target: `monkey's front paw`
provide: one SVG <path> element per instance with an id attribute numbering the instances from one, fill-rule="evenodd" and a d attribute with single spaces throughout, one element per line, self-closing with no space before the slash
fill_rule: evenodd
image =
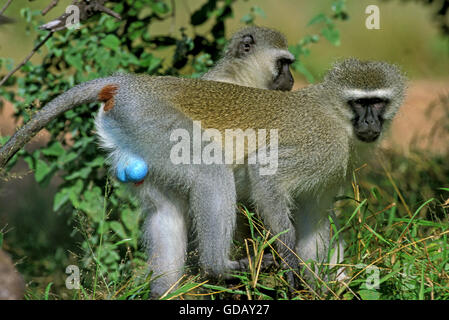
<path id="1" fill-rule="evenodd" d="M 130 156 L 125 163 L 118 163 L 116 170 L 116 176 L 118 180 L 125 183 L 128 182 L 132 182 L 137 183 L 143 181 L 148 173 L 148 166 L 142 158 L 134 156 Z"/>

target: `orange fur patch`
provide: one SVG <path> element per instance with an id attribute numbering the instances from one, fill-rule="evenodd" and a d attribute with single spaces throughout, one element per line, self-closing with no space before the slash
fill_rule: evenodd
<path id="1" fill-rule="evenodd" d="M 112 109 L 114 106 L 115 101 L 114 100 L 114 95 L 115 95 L 118 88 L 118 86 L 113 84 L 109 85 L 104 86 L 98 95 L 98 99 L 103 102 L 105 102 L 104 109 L 104 111 L 108 111 Z"/>

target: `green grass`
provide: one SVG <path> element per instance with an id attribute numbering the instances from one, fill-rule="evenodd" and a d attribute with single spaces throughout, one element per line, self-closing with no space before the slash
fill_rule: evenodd
<path id="1" fill-rule="evenodd" d="M 318 277 L 312 280 L 305 280 L 300 272 L 295 274 L 303 285 L 295 291 L 285 280 L 285 270 L 276 266 L 261 269 L 261 256 L 271 252 L 279 265 L 281 261 L 273 247 L 279 236 L 269 234 L 256 214 L 242 208 L 238 213 L 248 225 L 248 238 L 235 243 L 233 257 L 250 256 L 251 262 L 248 270 L 234 274 L 233 279 L 225 282 L 215 282 L 199 276 L 193 267 L 178 283 L 178 287 L 164 295 L 163 299 L 330 299 L 409 299 L 444 300 L 449 299 L 449 164 L 446 155 L 433 155 L 423 151 L 413 151 L 407 156 L 390 151 L 379 152 L 368 162 L 353 172 L 352 183 L 334 204 L 340 228 L 331 220 L 333 242 L 342 236 L 346 243 L 345 258 L 341 265 L 316 265 L 320 273 L 330 275 L 326 279 Z M 20 271 L 28 284 L 26 299 L 145 299 L 149 297 L 152 274 L 147 272 L 144 253 L 137 244 L 140 236 L 138 223 L 132 224 L 132 214 L 116 215 L 109 209 L 111 187 L 108 183 L 101 212 L 98 216 L 100 220 L 95 220 L 81 211 L 71 224 L 78 236 L 72 239 L 77 245 L 71 245 L 70 253 L 66 243 L 43 241 L 37 233 L 34 238 L 13 236 L 21 230 L 12 228 L 12 235 L 3 229 L 0 236 L 7 250 L 15 257 Z M 65 286 L 65 268 L 71 264 L 79 266 L 81 273 L 81 289 L 69 291 Z M 120 236 L 123 230 L 115 226 L 119 220 L 128 221 L 129 228 L 137 228 Z M 341 282 L 334 281 L 336 272 L 343 266 L 348 278 Z"/>
<path id="2" fill-rule="evenodd" d="M 313 281 L 304 281 L 299 291 L 291 291 L 284 277 L 285 270 L 278 267 L 260 268 L 260 259 L 264 253 L 272 252 L 276 256 L 273 245 L 278 239 L 269 235 L 256 215 L 243 208 L 239 211 L 248 219 L 250 237 L 242 243 L 238 243 L 236 251 L 244 255 L 249 254 L 252 258 L 249 269 L 245 272 L 236 273 L 233 280 L 225 282 L 213 282 L 193 274 L 186 274 L 179 282 L 178 288 L 167 293 L 162 299 L 249 299 L 253 300 L 268 299 L 407 299 L 416 300 L 428 299 L 443 300 L 449 299 L 449 225 L 447 217 L 449 193 L 449 164 L 439 162 L 445 158 L 435 157 L 430 160 L 426 154 L 417 152 L 408 157 L 387 152 L 375 158 L 367 165 L 354 172 L 352 186 L 336 203 L 335 207 L 341 228 L 332 227 L 334 239 L 343 236 L 346 243 L 345 261 L 339 266 L 323 265 L 322 271 L 329 274 L 331 280 L 339 267 L 344 267 L 349 279 L 339 282 L 317 278 Z M 99 265 L 99 259 L 94 259 L 89 268 L 83 270 L 82 289 L 73 291 L 70 299 L 148 299 L 151 274 L 146 275 L 144 265 L 134 269 L 130 268 L 115 280 L 108 279 L 104 265 Z M 62 298 L 59 291 L 64 290 L 51 282 L 34 289 L 27 298 L 58 299 Z M 101 241 L 98 248 L 92 247 L 90 252 L 101 252 Z M 373 282 L 378 275 L 378 287 L 372 288 Z M 103 214 L 105 224 L 109 214 Z M 93 276 L 94 281 L 89 281 L 89 276 Z"/>

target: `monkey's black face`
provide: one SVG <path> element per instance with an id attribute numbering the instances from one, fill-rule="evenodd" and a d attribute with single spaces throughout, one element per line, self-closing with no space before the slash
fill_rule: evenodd
<path id="1" fill-rule="evenodd" d="M 293 63 L 293 60 L 286 58 L 281 58 L 276 61 L 277 74 L 274 79 L 272 83 L 269 85 L 269 89 L 274 90 L 289 91 L 292 89 L 294 81 L 290 68 L 291 63 Z"/>
<path id="2" fill-rule="evenodd" d="M 362 141 L 367 142 L 373 142 L 380 136 L 384 120 L 383 117 L 384 112 L 389 101 L 384 99 L 376 98 L 363 98 L 359 99 L 351 100 L 348 103 L 352 109 L 355 116 L 352 120 L 352 122 L 356 136 Z"/>

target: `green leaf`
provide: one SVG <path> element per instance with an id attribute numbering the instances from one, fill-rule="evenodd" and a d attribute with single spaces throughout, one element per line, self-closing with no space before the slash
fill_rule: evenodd
<path id="1" fill-rule="evenodd" d="M 336 29 L 330 28 L 326 28 L 322 30 L 321 33 L 329 42 L 336 46 L 339 46 L 340 44 L 340 34 L 338 30 Z"/>
<path id="2" fill-rule="evenodd" d="M 408 229 L 410 225 L 413 221 L 419 212 L 429 203 L 435 200 L 436 199 L 432 198 L 430 199 L 429 199 L 425 202 L 417 209 L 413 215 L 409 220 L 406 226 L 405 226 L 398 239 L 402 238 L 402 237 L 404 234 Z"/>
<path id="3" fill-rule="evenodd" d="M 362 299 L 363 300 L 379 300 L 381 295 L 380 293 L 374 290 L 367 290 L 363 289 L 365 290 L 359 290 L 358 293 Z"/>
<path id="4" fill-rule="evenodd" d="M 44 300 L 49 300 L 49 296 L 50 290 L 53 284 L 53 282 L 50 282 L 47 286 L 45 290 L 44 296 Z"/>
<path id="5" fill-rule="evenodd" d="M 110 224 L 110 228 L 122 239 L 124 239 L 129 238 L 123 226 L 120 222 L 116 221 L 111 221 Z"/>
<path id="6" fill-rule="evenodd" d="M 425 282 L 424 277 L 424 268 L 422 268 L 421 273 L 420 285 L 419 294 L 419 300 L 424 300 L 425 286 L 424 287 Z"/>
<path id="7" fill-rule="evenodd" d="M 82 73 L 84 64 L 81 54 L 76 54 L 78 55 L 67 55 L 66 54 L 65 59 L 69 65 L 73 66 L 75 68 Z"/>
<path id="8" fill-rule="evenodd" d="M 113 244 L 114 246 L 118 246 L 122 244 L 132 242 L 133 239 L 131 238 L 127 238 L 122 240 L 121 240 Z"/>
<path id="9" fill-rule="evenodd" d="M 93 160 L 85 164 L 89 167 L 93 167 L 91 168 L 98 167 L 103 167 L 105 162 L 105 160 L 103 156 L 98 156 Z"/>
<path id="10" fill-rule="evenodd" d="M 278 238 L 281 237 L 279 236 L 286 233 L 290 230 L 285 230 L 275 235 L 271 238 L 265 243 L 261 246 L 259 251 L 260 253 L 263 249 L 264 250 L 270 245 Z"/>
<path id="11" fill-rule="evenodd" d="M 22 159 L 26 162 L 24 163 L 27 163 L 29 168 L 31 169 L 29 170 L 34 170 L 35 166 L 34 162 L 34 158 L 31 156 L 26 156 Z"/>
<path id="12" fill-rule="evenodd" d="M 311 25 L 320 23 L 326 21 L 327 18 L 325 14 L 323 13 L 321 13 L 312 18 L 307 25 L 307 26 L 311 26 Z"/>
<path id="13" fill-rule="evenodd" d="M 162 1 L 155 1 L 150 4 L 151 8 L 155 13 L 160 14 L 165 14 L 169 12 L 170 10 L 169 6 L 164 2 Z"/>
<path id="14" fill-rule="evenodd" d="M 36 182 L 42 182 L 49 173 L 51 172 L 52 168 L 49 166 L 48 166 L 46 162 L 40 159 L 37 160 L 35 171 L 35 176 Z"/>
<path id="15" fill-rule="evenodd" d="M 378 191 L 378 189 L 376 187 L 372 187 L 370 190 L 371 193 L 373 197 L 377 200 L 379 200 Z"/>
<path id="16" fill-rule="evenodd" d="M 69 195 L 67 191 L 67 189 L 62 189 L 62 190 L 56 193 L 53 200 L 53 211 L 58 211 L 69 199 Z"/>
<path id="17" fill-rule="evenodd" d="M 85 167 L 80 170 L 76 171 L 70 175 L 65 177 L 65 180 L 69 181 L 74 179 L 79 178 L 86 179 L 91 172 L 92 172 L 92 168 L 90 167 Z"/>
<path id="18" fill-rule="evenodd" d="M 78 157 L 78 154 L 74 152 L 68 152 L 70 153 L 65 152 L 58 158 L 58 162 L 62 165 L 63 165 L 70 162 L 74 160 Z"/>
<path id="19" fill-rule="evenodd" d="M 46 155 L 47 156 L 59 156 L 65 153 L 66 151 L 58 141 L 55 141 L 48 147 L 46 149 L 42 149 L 42 154 Z"/>
<path id="20" fill-rule="evenodd" d="M 253 6 L 251 9 L 251 10 L 254 14 L 259 16 L 263 18 L 266 18 L 267 17 L 263 9 L 258 6 Z"/>
<path id="21" fill-rule="evenodd" d="M 136 211 L 134 211 L 128 208 L 125 208 L 121 213 L 121 218 L 126 228 L 131 231 L 136 230 L 138 226 L 138 216 L 139 216 Z"/>
<path id="22" fill-rule="evenodd" d="M 102 44 L 106 47 L 111 48 L 109 49 L 117 50 L 120 46 L 120 40 L 114 35 L 110 34 L 100 41 L 101 45 Z"/>
<path id="23" fill-rule="evenodd" d="M 102 221 L 103 215 L 103 197 L 101 189 L 99 187 L 95 187 L 90 190 L 86 190 L 83 194 L 84 198 L 79 204 L 78 208 L 82 210 L 88 214 L 94 221 L 94 222 L 98 222 Z"/>
<path id="24" fill-rule="evenodd" d="M 79 179 L 74 183 L 74 184 L 67 188 L 63 188 L 66 189 L 67 189 L 67 193 L 71 202 L 74 207 L 78 207 L 80 202 L 80 196 L 84 186 L 83 180 Z"/>

